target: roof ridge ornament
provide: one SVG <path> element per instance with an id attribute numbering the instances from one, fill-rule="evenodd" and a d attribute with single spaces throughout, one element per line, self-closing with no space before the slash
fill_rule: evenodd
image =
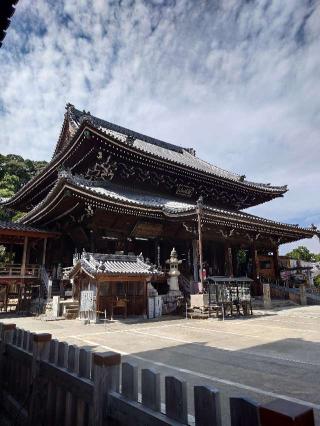
<path id="1" fill-rule="evenodd" d="M 62 166 L 58 169 L 58 178 L 68 178 L 73 177 L 73 175 L 71 169 Z"/>
<path id="2" fill-rule="evenodd" d="M 80 125 L 84 123 L 96 124 L 95 123 L 94 117 L 91 115 L 90 111 L 87 111 L 83 110 L 80 119 L 79 117 L 79 121 Z"/>
<path id="3" fill-rule="evenodd" d="M 73 104 L 69 103 L 67 103 L 65 107 L 65 109 L 68 111 L 66 112 L 73 111 L 75 110 L 75 106 Z"/>
<path id="4" fill-rule="evenodd" d="M 126 138 L 125 143 L 130 146 L 133 146 L 134 142 L 136 138 L 132 135 L 127 135 Z"/>
<path id="5" fill-rule="evenodd" d="M 196 150 L 193 148 L 184 148 L 184 151 L 188 152 L 190 154 L 195 157 L 196 157 Z"/>

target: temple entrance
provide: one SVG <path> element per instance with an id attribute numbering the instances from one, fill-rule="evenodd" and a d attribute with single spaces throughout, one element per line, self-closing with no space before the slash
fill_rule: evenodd
<path id="1" fill-rule="evenodd" d="M 121 281 L 119 282 L 103 282 L 99 283 L 99 287 L 97 301 L 97 311 L 102 313 L 106 311 L 107 317 L 113 317 L 119 315 L 126 317 L 128 315 L 144 315 L 146 308 L 146 286 L 145 282 L 136 281 L 129 282 Z"/>

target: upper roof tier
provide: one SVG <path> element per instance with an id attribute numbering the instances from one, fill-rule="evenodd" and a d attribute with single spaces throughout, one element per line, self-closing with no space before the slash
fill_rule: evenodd
<path id="1" fill-rule="evenodd" d="M 213 175 L 245 184 L 246 185 L 265 189 L 283 194 L 287 191 L 287 185 L 283 186 L 271 186 L 270 184 L 258 183 L 246 180 L 244 175 L 240 175 L 220 168 L 205 161 L 196 156 L 196 152 L 194 148 L 188 148 L 172 144 L 140 133 L 96 117 L 87 112 L 78 110 L 69 104 L 70 114 L 74 124 L 79 127 L 83 120 L 87 120 L 100 130 L 109 135 L 114 137 L 123 143 L 127 143 L 129 136 L 133 147 L 152 155 L 152 156 L 159 157 L 172 162 Z M 57 154 L 61 148 L 60 143 L 56 148 L 55 154 Z"/>
<path id="2" fill-rule="evenodd" d="M 281 197 L 287 190 L 287 186 L 276 186 L 248 181 L 244 176 L 224 170 L 197 157 L 194 149 L 171 144 L 142 134 L 117 125 L 93 116 L 87 112 L 78 110 L 72 105 L 68 104 L 60 136 L 55 148 L 52 160 L 43 170 L 22 188 L 11 198 L 2 202 L 5 206 L 18 210 L 27 211 L 31 209 L 41 201 L 54 184 L 58 177 L 58 171 L 61 167 L 69 169 L 74 173 L 81 174 L 92 180 L 109 180 L 129 186 L 139 187 L 160 193 L 173 195 L 180 198 L 196 200 L 201 194 L 209 205 L 221 206 L 237 210 L 260 204 L 277 197 Z"/>

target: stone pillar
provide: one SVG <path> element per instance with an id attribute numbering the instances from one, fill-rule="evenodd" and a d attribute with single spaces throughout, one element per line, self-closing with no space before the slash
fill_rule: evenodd
<path id="1" fill-rule="evenodd" d="M 263 283 L 263 301 L 264 307 L 265 309 L 269 309 L 272 307 L 270 291 L 270 284 L 268 283 Z"/>
<path id="2" fill-rule="evenodd" d="M 304 284 L 303 284 L 299 286 L 300 294 L 300 303 L 302 306 L 306 306 L 307 304 L 307 300 L 306 289 Z"/>

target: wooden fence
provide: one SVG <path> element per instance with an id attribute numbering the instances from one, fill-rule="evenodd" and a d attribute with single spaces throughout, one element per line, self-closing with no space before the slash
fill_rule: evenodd
<path id="1" fill-rule="evenodd" d="M 19 329 L 13 324 L 0 324 L 0 378 L 1 390 L 0 410 L 10 415 L 11 425 L 53 425 L 100 426 L 104 425 L 135 426 L 145 425 L 149 426 L 180 425 L 190 424 L 190 416 L 188 416 L 187 383 L 172 376 L 164 377 L 165 395 L 161 398 L 160 374 L 152 369 L 141 369 L 141 396 L 139 392 L 138 380 L 139 374 L 138 368 L 128 363 L 121 363 L 121 356 L 115 352 L 97 353 L 52 339 L 50 334 L 35 334 Z M 230 398 L 230 417 L 232 426 L 262 426 L 291 425 L 314 426 L 314 414 L 311 408 L 281 400 L 276 400 L 266 405 L 259 405 L 255 402 L 244 398 Z M 205 386 L 194 386 L 194 416 L 191 424 L 198 426 L 224 426 L 224 422 L 220 411 L 219 391 Z"/>
<path id="2" fill-rule="evenodd" d="M 21 277 L 22 276 L 25 278 L 38 278 L 40 274 L 40 266 L 38 265 L 26 265 L 24 269 L 23 269 L 22 265 L 16 264 L 12 264 L 14 265 L 7 265 L 0 267 L 0 277 L 3 278 Z"/>

